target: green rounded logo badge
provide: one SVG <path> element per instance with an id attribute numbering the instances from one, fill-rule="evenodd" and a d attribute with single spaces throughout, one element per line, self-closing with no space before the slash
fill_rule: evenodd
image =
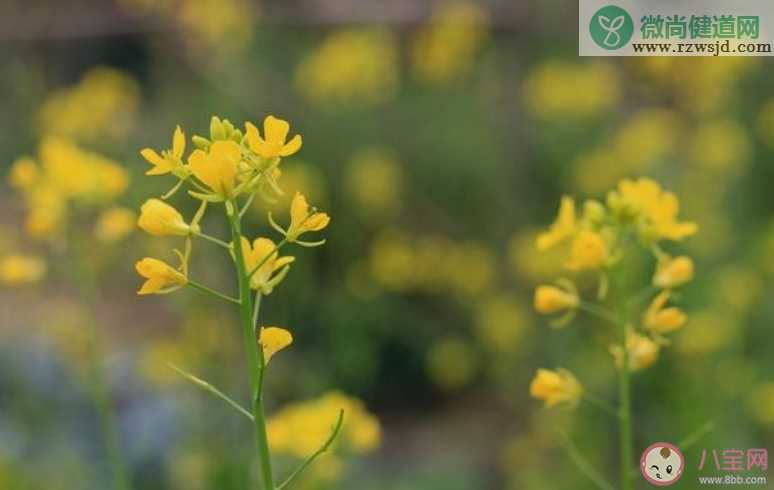
<path id="1" fill-rule="evenodd" d="M 609 5 L 600 9 L 592 16 L 589 27 L 590 34 L 595 43 L 603 49 L 612 50 L 618 49 L 627 44 L 631 38 L 634 30 L 634 25 L 631 16 L 623 9 L 614 5 Z"/>

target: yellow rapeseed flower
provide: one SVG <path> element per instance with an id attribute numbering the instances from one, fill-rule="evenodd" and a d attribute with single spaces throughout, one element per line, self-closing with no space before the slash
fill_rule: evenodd
<path id="1" fill-rule="evenodd" d="M 568 288 L 561 288 L 556 286 L 544 285 L 536 287 L 534 298 L 534 307 L 536 311 L 543 314 L 547 314 L 576 309 L 579 306 L 580 302 L 577 292 Z"/>
<path id="2" fill-rule="evenodd" d="M 106 243 L 111 243 L 119 241 L 129 235 L 134 228 L 136 223 L 136 213 L 132 210 L 121 207 L 111 207 L 101 213 L 97 220 L 94 232 L 97 240 Z"/>
<path id="3" fill-rule="evenodd" d="M 646 329 L 658 335 L 668 333 L 674 331 L 683 327 L 687 320 L 686 314 L 680 309 L 676 307 L 665 307 L 670 295 L 670 291 L 666 290 L 658 294 L 647 309 L 643 317 L 643 324 Z"/>
<path id="4" fill-rule="evenodd" d="M 679 241 L 698 232 L 698 226 L 692 222 L 678 222 L 679 202 L 674 193 L 663 191 L 658 183 L 648 178 L 641 178 L 637 180 L 624 179 L 620 182 L 617 190 L 611 191 L 608 195 L 608 206 L 623 219 L 628 219 L 635 223 L 642 238 L 651 241 L 665 239 Z"/>
<path id="5" fill-rule="evenodd" d="M 572 197 L 566 196 L 562 196 L 558 216 L 547 232 L 541 233 L 537 238 L 537 247 L 539 251 L 544 251 L 552 247 L 567 238 L 573 235 L 576 229 L 576 220 L 575 203 Z"/>
<path id="6" fill-rule="evenodd" d="M 236 142 L 219 140 L 210 145 L 209 151 L 195 150 L 189 157 L 188 161 L 191 173 L 222 199 L 227 199 L 232 197 L 236 177 L 241 159 L 241 151 L 239 146 Z"/>
<path id="7" fill-rule="evenodd" d="M 278 327 L 271 326 L 269 327 L 261 327 L 259 339 L 259 344 L 262 346 L 264 362 L 266 365 L 274 355 L 278 352 L 291 344 L 293 340 L 292 334 L 288 330 Z"/>
<path id="8" fill-rule="evenodd" d="M 325 213 L 317 211 L 310 207 L 304 195 L 297 191 L 292 201 L 290 212 L 291 222 L 286 234 L 288 241 L 296 241 L 299 236 L 304 233 L 314 231 L 319 231 L 327 227 L 330 221 L 330 217 Z"/>
<path id="9" fill-rule="evenodd" d="M 590 230 L 581 230 L 573 239 L 570 251 L 570 258 L 567 264 L 568 268 L 576 271 L 597 269 L 605 265 L 609 257 L 607 244 L 604 239 L 600 234 Z"/>
<path id="10" fill-rule="evenodd" d="M 46 263 L 40 257 L 16 254 L 10 254 L 0 258 L 0 283 L 10 285 L 36 282 L 43 278 L 46 272 Z"/>
<path id="11" fill-rule="evenodd" d="M 660 349 L 660 345 L 650 338 L 640 334 L 630 329 L 627 333 L 626 346 L 628 353 L 629 367 L 631 371 L 637 371 L 649 367 L 657 361 Z M 616 365 L 620 370 L 623 365 L 623 351 L 621 345 L 615 344 L 608 348 L 614 359 Z"/>
<path id="12" fill-rule="evenodd" d="M 246 136 L 250 149 L 260 156 L 267 159 L 271 159 L 279 157 L 286 157 L 298 152 L 302 145 L 302 136 L 297 134 L 286 143 L 287 136 L 291 127 L 287 121 L 268 115 L 264 121 L 264 137 L 262 138 L 257 128 L 250 122 L 245 122 L 246 132 Z"/>
<path id="13" fill-rule="evenodd" d="M 173 207 L 162 200 L 153 198 L 146 201 L 141 208 L 141 213 L 137 223 L 140 228 L 152 235 L 159 236 L 171 235 L 188 236 L 192 231 L 192 227 L 186 223 L 181 214 Z"/>
<path id="14" fill-rule="evenodd" d="M 291 256 L 279 257 L 274 242 L 266 238 L 259 238 L 255 239 L 251 247 L 250 242 L 244 237 L 241 238 L 242 249 L 245 259 L 246 268 L 249 273 L 255 271 L 250 279 L 250 284 L 251 288 L 259 290 L 266 295 L 271 294 L 274 288 L 284 277 L 287 272 L 287 267 L 296 259 Z"/>
<path id="15" fill-rule="evenodd" d="M 172 148 L 169 150 L 163 150 L 160 156 L 154 149 L 146 148 L 141 151 L 141 155 L 154 167 L 146 171 L 146 175 L 160 175 L 172 173 L 180 177 L 185 175 L 184 165 L 182 160 L 186 145 L 185 137 L 183 132 L 178 124 L 174 132 L 172 140 Z"/>
<path id="16" fill-rule="evenodd" d="M 692 280 L 694 275 L 694 264 L 692 259 L 687 256 L 680 256 L 676 257 L 664 257 L 660 259 L 653 277 L 653 285 L 661 289 L 674 288 Z"/>
<path id="17" fill-rule="evenodd" d="M 40 169 L 34 160 L 29 157 L 23 157 L 18 159 L 12 164 L 8 177 L 9 184 L 16 189 L 24 191 L 30 189 L 33 185 L 39 181 L 40 175 Z"/>
<path id="18" fill-rule="evenodd" d="M 138 292 L 139 295 L 154 294 L 160 294 L 172 291 L 187 284 L 188 280 L 184 274 L 162 261 L 154 258 L 150 258 L 146 257 L 136 263 L 135 268 L 139 275 L 147 279 Z"/>
<path id="19" fill-rule="evenodd" d="M 544 369 L 539 369 L 530 384 L 530 396 L 545 401 L 545 406 L 549 408 L 561 403 L 567 403 L 571 406 L 576 406 L 579 402 L 583 393 L 583 387 L 574 375 L 566 369 L 559 368 L 555 371 Z"/>

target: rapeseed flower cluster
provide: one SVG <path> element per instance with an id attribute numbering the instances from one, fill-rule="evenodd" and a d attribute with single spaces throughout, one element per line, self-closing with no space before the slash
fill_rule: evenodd
<path id="1" fill-rule="evenodd" d="M 582 399 L 599 406 L 619 418 L 621 438 L 622 486 L 631 489 L 629 475 L 632 465 L 630 373 L 647 368 L 657 361 L 662 348 L 670 344 L 668 337 L 687 323 L 687 314 L 673 302 L 678 296 L 677 289 L 691 281 L 694 275 L 694 261 L 686 255 L 673 256 L 664 250 L 664 242 L 680 242 L 698 232 L 697 224 L 679 219 L 679 199 L 650 178 L 623 179 L 615 189 L 608 192 L 605 202 L 592 199 L 586 200 L 578 211 L 575 199 L 568 196 L 562 197 L 557 218 L 547 230 L 537 236 L 536 245 L 539 253 L 558 248 L 566 272 L 591 274 L 599 285 L 593 298 L 586 299 L 573 280 L 563 276 L 554 283 L 537 286 L 534 296 L 534 307 L 540 314 L 559 315 L 552 323 L 557 327 L 564 327 L 572 321 L 578 311 L 587 312 L 615 326 L 613 339 L 608 348 L 619 374 L 619 408 L 615 409 L 588 392 L 570 371 L 560 368 L 556 370 L 539 369 L 530 386 L 530 395 L 544 401 L 547 408 L 562 404 L 576 406 Z M 652 257 L 654 267 L 650 280 L 637 290 L 629 277 L 633 260 L 640 260 L 643 255 Z"/>
<path id="2" fill-rule="evenodd" d="M 184 245 L 175 251 L 179 263 L 174 266 L 157 258 L 145 257 L 136 263 L 136 271 L 145 280 L 137 294 L 166 294 L 188 286 L 237 306 L 240 314 L 250 382 L 250 405 L 246 409 L 210 384 L 175 366 L 174 370 L 196 385 L 226 401 L 253 422 L 260 465 L 261 482 L 264 488 L 275 489 L 271 449 L 293 452 L 296 456 L 310 458 L 301 469 L 327 449 L 342 429 L 342 413 L 336 421 L 336 414 L 343 410 L 347 415 L 347 423 L 341 437 L 356 449 L 368 449 L 378 443 L 378 422 L 365 416 L 363 407 L 345 397 L 335 394 L 324 397 L 319 403 L 285 409 L 269 421 L 267 433 L 263 404 L 263 380 L 270 361 L 293 342 L 293 335 L 286 328 L 261 324 L 259 318 L 261 298 L 271 295 L 287 276 L 295 260 L 293 256 L 281 255 L 280 250 L 291 243 L 307 248 L 322 245 L 326 240 L 306 241 L 307 236 L 328 227 L 331 217 L 311 206 L 303 194 L 297 191 L 291 199 L 287 226 L 280 225 L 269 211 L 266 223 L 280 236 L 277 240 L 264 236 L 248 235 L 243 229 L 242 219 L 256 198 L 273 203 L 284 193 L 279 186 L 282 159 L 298 153 L 303 143 L 301 135 L 291 134 L 289 122 L 270 115 L 264 119 L 261 129 L 248 121 L 241 130 L 225 119 L 212 117 L 208 137 L 192 136 L 192 150 L 181 127 L 175 128 L 169 149 L 158 151 L 148 148 L 139 152 L 150 165 L 147 176 L 170 176 L 177 181 L 163 197 L 148 199 L 141 207 L 137 225 L 151 235 L 177 237 Z M 236 275 L 237 296 L 222 293 L 196 281 L 188 269 L 195 238 L 221 246 L 230 258 Z M 206 233 L 200 224 L 206 212 L 216 207 L 222 211 L 231 231 L 229 239 L 221 239 Z M 200 202 L 197 212 L 189 219 L 169 203 L 169 199 L 185 186 L 189 196 Z M 319 431 L 309 431 L 312 420 Z M 303 432 L 293 428 L 299 423 L 303 423 Z"/>

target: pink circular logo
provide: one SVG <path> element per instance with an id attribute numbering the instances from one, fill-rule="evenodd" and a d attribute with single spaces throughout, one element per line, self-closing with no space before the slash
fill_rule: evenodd
<path id="1" fill-rule="evenodd" d="M 646 480 L 653 485 L 658 486 L 668 486 L 673 484 L 679 480 L 682 476 L 685 464 L 684 457 L 678 448 L 671 443 L 661 442 L 657 442 L 646 448 L 641 457 L 640 462 L 641 473 Z"/>

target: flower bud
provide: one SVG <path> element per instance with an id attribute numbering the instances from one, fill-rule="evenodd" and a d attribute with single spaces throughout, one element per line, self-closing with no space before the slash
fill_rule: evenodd
<path id="1" fill-rule="evenodd" d="M 138 220 L 139 227 L 150 234 L 158 236 L 173 235 L 188 236 L 191 232 L 191 228 L 184 220 L 181 214 L 174 208 L 165 202 L 158 199 L 150 199 L 143 204 L 141 208 L 141 214 Z"/>
<path id="2" fill-rule="evenodd" d="M 536 289 L 534 297 L 534 307 L 537 312 L 545 314 L 560 312 L 561 311 L 574 309 L 578 307 L 580 302 L 579 298 L 575 292 L 565 290 L 555 286 L 541 285 Z"/>
<path id="3" fill-rule="evenodd" d="M 653 278 L 653 285 L 662 289 L 673 288 L 682 285 L 692 280 L 694 275 L 694 264 L 691 258 L 687 256 L 680 256 L 674 258 L 668 257 L 660 260 Z"/>
<path id="4" fill-rule="evenodd" d="M 567 403 L 571 405 L 577 405 L 583 393 L 583 387 L 574 375 L 569 371 L 560 368 L 554 371 L 545 369 L 538 370 L 530 385 L 530 395 L 535 398 L 540 399 L 545 401 L 545 406 L 549 408 L 561 403 Z"/>

